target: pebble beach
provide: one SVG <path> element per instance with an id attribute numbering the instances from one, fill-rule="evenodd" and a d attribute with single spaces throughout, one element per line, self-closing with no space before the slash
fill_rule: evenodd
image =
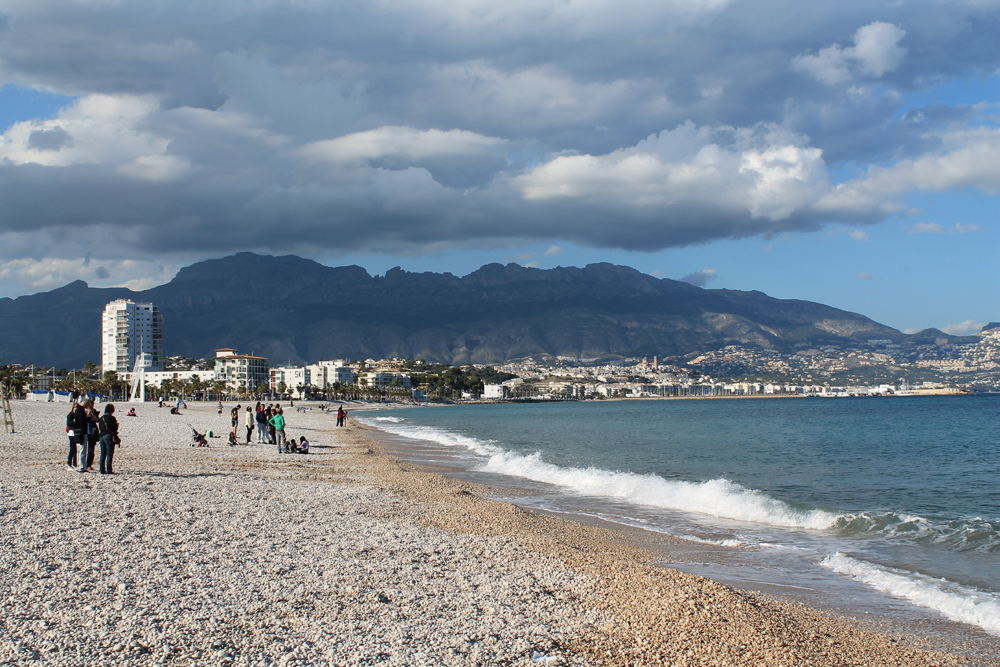
<path id="1" fill-rule="evenodd" d="M 13 402 L 16 433 L 0 436 L 0 665 L 809 665 L 964 665 L 960 656 L 923 651 L 907 638 L 876 633 L 834 616 L 767 596 L 733 590 L 704 578 L 654 566 L 654 556 L 613 531 L 532 512 L 490 499 L 490 489 L 421 469 L 387 455 L 376 431 L 349 420 L 347 428 L 335 428 L 335 416 L 312 405 L 304 413 L 286 407 L 289 437 L 309 437 L 311 454 L 278 454 L 273 445 L 226 446 L 231 402 L 220 416 L 214 404 L 193 404 L 178 417 L 150 403 L 137 406 L 137 418 L 119 416 L 123 446 L 115 454 L 115 476 L 67 470 L 64 425 L 68 404 Z M 191 448 L 189 425 L 218 434 L 207 448 Z"/>

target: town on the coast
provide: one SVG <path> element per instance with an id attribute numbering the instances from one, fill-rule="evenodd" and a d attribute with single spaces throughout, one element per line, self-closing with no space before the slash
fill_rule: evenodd
<path id="1" fill-rule="evenodd" d="M 199 400 L 262 397 L 374 400 L 443 401 L 451 402 L 631 399 L 683 397 L 814 396 L 877 396 L 967 393 L 1000 390 L 1000 323 L 991 323 L 964 345 L 941 338 L 926 344 L 901 345 L 890 340 L 869 340 L 863 348 L 797 345 L 795 353 L 738 345 L 669 358 L 651 357 L 605 360 L 550 356 L 517 360 L 498 365 L 476 364 L 454 366 L 415 359 L 329 359 L 306 364 L 274 365 L 271 359 L 230 348 L 217 349 L 213 359 L 164 356 L 162 320 L 155 304 L 119 299 L 108 304 L 102 316 L 102 364 L 90 361 L 80 370 L 10 363 L 0 367 L 0 376 L 9 395 L 30 400 L 62 401 L 77 393 L 93 393 L 121 400 L 139 392 L 147 399 L 177 397 Z M 142 385 L 135 391 L 139 372 Z"/>

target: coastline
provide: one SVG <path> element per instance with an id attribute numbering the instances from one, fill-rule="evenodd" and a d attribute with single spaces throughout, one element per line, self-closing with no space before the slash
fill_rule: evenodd
<path id="1" fill-rule="evenodd" d="M 516 535 L 528 548 L 553 557 L 597 580 L 595 590 L 607 592 L 607 597 L 586 601 L 614 620 L 584 637 L 574 648 L 595 660 L 595 664 L 624 665 L 688 664 L 890 665 L 997 664 L 988 659 L 920 649 L 926 638 L 901 634 L 899 628 L 890 624 L 880 628 L 878 619 L 867 624 L 778 596 L 733 588 L 704 577 L 679 571 L 661 563 L 661 551 L 696 546 L 689 540 L 601 521 L 531 509 L 488 498 L 499 494 L 487 485 L 452 478 L 425 465 L 391 457 L 379 428 L 355 425 L 357 444 L 377 462 L 379 479 L 392 480 L 392 492 L 408 498 L 424 475 L 436 478 L 433 484 L 447 497 L 429 498 L 419 491 L 413 498 L 423 505 L 438 503 L 445 507 L 430 512 L 429 526 L 476 532 L 483 530 L 483 514 L 488 515 L 485 531 Z"/>
<path id="2" fill-rule="evenodd" d="M 60 407 L 15 405 L 19 434 L 1 439 L 3 576 L 11 594 L 3 604 L 8 645 L 0 645 L 0 660 L 19 665 L 39 661 L 61 664 L 519 664 L 938 665 L 967 663 L 959 656 L 925 652 L 832 615 L 762 595 L 737 591 L 701 577 L 656 566 L 655 551 L 630 544 L 620 531 L 567 520 L 488 499 L 489 487 L 450 478 L 388 455 L 377 430 L 349 421 L 348 428 L 335 429 L 330 413 L 288 411 L 291 437 L 308 432 L 315 454 L 277 456 L 272 446 L 188 448 L 186 422 L 223 424 L 211 406 L 195 405 L 184 420 L 145 405 L 140 408 L 142 421 L 122 424 L 126 447 L 115 457 L 120 474 L 110 478 L 66 471 Z"/>

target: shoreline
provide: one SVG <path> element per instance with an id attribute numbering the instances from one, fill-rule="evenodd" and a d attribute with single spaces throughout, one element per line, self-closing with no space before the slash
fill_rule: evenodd
<path id="1" fill-rule="evenodd" d="M 309 433 L 315 454 L 278 456 L 272 446 L 188 448 L 188 422 L 226 432 L 229 419 L 199 405 L 177 418 L 145 406 L 136 421 L 122 419 L 125 448 L 115 456 L 119 474 L 109 478 L 66 471 L 62 408 L 14 406 L 20 433 L 0 439 L 0 535 L 1 580 L 11 592 L 4 601 L 0 663 L 210 665 L 384 664 L 777 665 L 936 665 L 973 664 L 962 656 L 928 652 L 907 645 L 910 639 L 877 634 L 845 619 L 767 596 L 738 591 L 699 576 L 658 567 L 654 551 L 632 545 L 617 531 L 546 515 L 490 499 L 488 487 L 428 471 L 387 454 L 376 430 L 349 420 L 347 428 L 336 429 L 330 413 L 289 411 L 290 437 Z"/>
<path id="2" fill-rule="evenodd" d="M 526 515 L 517 530 L 524 541 L 602 580 L 596 588 L 623 589 L 605 609 L 614 619 L 627 618 L 628 631 L 591 635 L 588 655 L 602 655 L 610 651 L 623 656 L 606 664 L 620 665 L 659 664 L 656 660 L 646 661 L 644 653 L 630 653 L 629 645 L 655 646 L 681 627 L 685 637 L 711 638 L 708 645 L 725 646 L 732 628 L 723 617 L 748 606 L 763 614 L 756 625 L 742 627 L 734 639 L 743 653 L 750 647 L 739 638 L 744 632 L 784 634 L 790 626 L 808 629 L 808 638 L 775 642 L 790 652 L 782 657 L 766 651 L 749 660 L 745 657 L 711 664 L 786 664 L 889 664 L 901 659 L 879 654 L 887 645 L 894 650 L 918 650 L 898 664 L 998 664 L 986 657 L 993 638 L 977 641 L 976 655 L 961 655 L 940 649 L 942 641 L 906 633 L 911 625 L 882 618 L 854 618 L 835 608 L 812 607 L 782 592 L 772 594 L 725 585 L 698 574 L 689 574 L 662 560 L 662 553 L 703 546 L 683 538 L 561 512 L 551 512 L 486 498 L 508 493 L 512 490 L 452 477 L 432 465 L 396 458 L 385 450 L 399 439 L 373 426 L 360 426 L 362 445 L 391 461 L 387 464 L 409 475 L 433 475 L 444 478 L 460 489 L 499 506 L 512 506 Z M 953 632 L 978 636 L 981 631 L 942 619 L 926 620 L 926 627 L 949 626 L 953 633 L 951 645 L 957 644 Z M 689 610 L 681 610 L 681 615 L 658 608 L 658 601 L 676 605 L 680 600 L 696 609 L 694 623 Z M 685 653 L 662 650 L 661 660 L 679 660 Z M 635 605 L 651 589 L 663 595 Z M 698 619 L 697 614 L 716 608 L 717 614 Z M 828 646 L 851 647 L 831 652 Z M 553 543 L 560 546 L 549 552 Z"/>

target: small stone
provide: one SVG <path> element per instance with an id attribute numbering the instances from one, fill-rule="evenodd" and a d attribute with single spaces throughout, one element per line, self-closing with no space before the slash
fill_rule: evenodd
<path id="1" fill-rule="evenodd" d="M 223 642 L 221 640 L 217 639 L 213 641 L 211 645 L 213 649 L 219 649 L 223 646 Z"/>
<path id="2" fill-rule="evenodd" d="M 112 648 L 113 651 L 118 652 L 122 651 L 124 647 L 122 643 L 116 643 Z"/>

